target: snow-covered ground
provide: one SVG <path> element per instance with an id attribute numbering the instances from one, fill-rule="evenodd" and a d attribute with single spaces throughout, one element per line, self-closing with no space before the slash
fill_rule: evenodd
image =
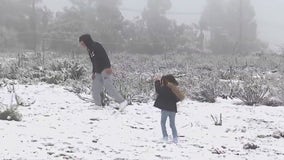
<path id="1" fill-rule="evenodd" d="M 179 135 L 179 144 L 169 143 L 165 143 L 161 141 L 160 116 L 160 111 L 153 107 L 153 102 L 146 104 L 135 104 L 127 107 L 125 113 L 113 115 L 114 109 L 107 107 L 103 109 L 98 108 L 91 103 L 81 100 L 73 93 L 69 92 L 60 86 L 43 84 L 38 85 L 16 85 L 16 90 L 17 94 L 25 98 L 35 99 L 37 101 L 33 105 L 26 107 L 20 106 L 19 111 L 23 116 L 20 122 L 0 120 L 0 159 L 25 159 L 29 160 L 54 159 L 82 159 L 95 160 L 99 159 L 106 160 L 139 159 L 143 160 L 162 159 L 186 160 L 229 159 L 246 159 L 253 160 L 284 159 L 284 138 L 274 138 L 270 136 L 274 132 L 279 130 L 284 132 L 284 107 L 277 107 L 277 108 L 262 106 L 253 107 L 238 105 L 239 100 L 226 100 L 218 99 L 215 104 L 202 103 L 186 100 L 179 105 L 179 111 L 176 118 L 177 127 Z M 11 99 L 11 94 L 7 92 L 7 88 L 0 88 L 0 103 L 9 104 Z M 223 126 L 215 126 L 210 115 L 218 115 L 222 112 L 223 120 Z M 243 145 L 251 143 L 260 147 L 256 149 L 243 149 Z M 170 134 L 170 128 L 168 128 Z"/>

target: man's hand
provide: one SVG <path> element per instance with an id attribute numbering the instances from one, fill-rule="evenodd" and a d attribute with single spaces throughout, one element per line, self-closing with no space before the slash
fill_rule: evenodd
<path id="1" fill-rule="evenodd" d="M 108 68 L 104 69 L 104 72 L 109 75 L 113 73 L 111 68 Z"/>
<path id="2" fill-rule="evenodd" d="M 92 76 L 92 80 L 96 79 L 95 78 L 95 73 L 93 73 Z"/>

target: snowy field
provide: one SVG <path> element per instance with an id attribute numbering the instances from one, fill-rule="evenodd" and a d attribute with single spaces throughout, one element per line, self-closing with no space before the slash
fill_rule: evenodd
<path id="1" fill-rule="evenodd" d="M 160 116 L 160 111 L 153 107 L 153 102 L 146 104 L 134 104 L 127 107 L 125 113 L 112 115 L 114 110 L 110 107 L 103 108 L 98 108 L 91 103 L 80 99 L 73 93 L 69 92 L 62 87 L 55 85 L 40 84 L 36 85 L 15 85 L 16 93 L 26 99 L 28 98 L 36 100 L 34 104 L 27 107 L 19 106 L 19 111 L 23 116 L 21 122 L 0 120 L 0 159 L 23 160 L 71 159 L 94 160 L 129 160 L 137 159 L 142 160 L 162 159 L 171 160 L 194 160 L 221 159 L 232 160 L 236 159 L 261 160 L 284 160 L 284 138 L 272 134 L 277 131 L 284 131 L 284 107 L 271 107 L 261 106 L 253 107 L 238 105 L 239 100 L 229 100 L 217 99 L 217 102 L 213 104 L 195 102 L 190 100 L 186 100 L 179 105 L 176 122 L 179 135 L 179 142 L 177 145 L 171 142 L 165 143 L 161 141 Z M 0 88 L 0 102 L 4 104 L 10 104 L 11 98 L 11 93 L 7 92 L 7 88 Z M 218 115 L 222 112 L 223 120 L 223 126 L 215 126 L 210 114 Z M 256 149 L 244 149 L 245 144 L 249 143 L 258 146 Z"/>

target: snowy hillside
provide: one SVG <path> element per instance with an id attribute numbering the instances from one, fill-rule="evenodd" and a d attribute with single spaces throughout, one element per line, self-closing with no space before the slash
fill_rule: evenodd
<path id="1" fill-rule="evenodd" d="M 15 91 L 24 99 L 30 98 L 36 100 L 33 105 L 26 107 L 20 106 L 19 111 L 22 115 L 22 121 L 18 122 L 14 121 L 6 121 L 0 120 L 0 159 L 25 159 L 29 160 L 34 159 L 104 159 L 118 160 L 127 159 L 131 160 L 134 159 L 148 160 L 157 159 L 193 160 L 200 159 L 251 159 L 280 160 L 284 159 L 284 139 L 280 133 L 273 133 L 277 131 L 284 131 L 284 107 L 273 108 L 264 106 L 253 107 L 237 105 L 238 100 L 229 100 L 217 99 L 217 102 L 213 104 L 195 102 L 190 100 L 186 100 L 179 105 L 179 112 L 176 120 L 179 137 L 179 142 L 177 145 L 170 142 L 166 143 L 161 141 L 160 118 L 160 111 L 153 107 L 153 102 L 146 104 L 136 104 L 128 106 L 123 114 L 113 114 L 113 109 L 109 107 L 102 109 L 80 99 L 73 93 L 69 92 L 62 87 L 55 85 L 40 84 L 38 85 L 15 85 Z M 7 92 L 7 89 L 2 87 L 0 90 L 0 102 L 4 104 L 10 104 L 11 94 Z M 223 120 L 223 126 L 215 126 L 210 114 L 218 115 L 222 112 Z M 256 147 L 256 149 L 244 149 L 244 145 L 250 148 Z"/>

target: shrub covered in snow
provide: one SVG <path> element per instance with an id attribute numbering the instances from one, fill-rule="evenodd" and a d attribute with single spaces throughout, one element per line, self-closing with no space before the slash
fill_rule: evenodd
<path id="1" fill-rule="evenodd" d="M 0 111 L 0 120 L 4 120 L 13 121 L 11 120 L 17 121 L 21 121 L 22 115 L 18 112 L 17 108 L 9 108 L 3 111 Z"/>
<path id="2" fill-rule="evenodd" d="M 237 94 L 237 97 L 243 101 L 246 105 L 250 105 L 250 106 L 258 104 L 263 104 L 267 98 L 269 94 L 269 87 L 267 84 L 266 80 L 260 77 L 248 77 L 243 83 L 240 87 L 240 89 Z"/>
<path id="3" fill-rule="evenodd" d="M 193 87 L 190 95 L 191 99 L 196 100 L 202 102 L 206 102 L 213 103 L 215 102 L 218 95 L 217 90 L 217 88 L 218 80 L 214 78 L 204 79 L 201 78 L 200 77 L 199 82 L 196 86 Z"/>
<path id="4" fill-rule="evenodd" d="M 277 85 L 276 84 L 277 88 L 275 90 L 276 94 L 275 92 L 276 96 L 276 97 L 280 102 L 279 106 L 280 105 L 283 105 L 284 103 L 284 82 L 283 81 L 279 81 Z"/>
<path id="5" fill-rule="evenodd" d="M 65 59 L 62 61 L 63 60 L 58 60 L 51 63 L 50 67 L 51 71 L 58 72 L 62 74 L 65 80 L 68 79 L 78 80 L 83 76 L 86 71 L 86 68 L 83 66 L 78 63 L 80 62 L 70 61 Z"/>
<path id="6" fill-rule="evenodd" d="M 214 102 L 218 96 L 225 98 L 233 98 L 237 97 L 244 101 L 244 103 L 250 105 L 259 104 L 272 105 L 276 104 L 275 98 L 283 102 L 283 88 L 280 84 L 284 72 L 283 57 L 276 55 L 261 55 L 255 56 L 249 55 L 245 57 L 232 56 L 228 57 L 208 54 L 204 55 L 199 54 L 173 53 L 153 56 L 117 53 L 118 54 L 109 54 L 112 63 L 115 85 L 125 98 L 131 101 L 145 102 L 154 98 L 154 79 L 166 74 L 173 74 L 180 83 L 180 87 L 194 100 L 205 102 Z M 53 84 L 62 84 L 71 86 L 75 86 L 76 92 L 84 92 L 90 94 L 91 84 L 91 71 L 92 65 L 87 55 L 79 55 L 74 58 L 58 57 L 51 55 L 45 55 L 46 62 L 40 65 L 31 61 L 22 66 L 18 66 L 17 59 L 11 59 L 6 62 L 1 62 L 0 68 L 1 72 L 1 78 L 16 79 L 22 83 L 31 83 L 34 81 L 41 81 Z M 262 75 L 262 79 L 249 79 L 253 73 L 255 77 Z M 272 78 L 277 72 L 278 78 Z M 267 74 L 272 70 L 274 74 Z M 267 95 L 273 93 L 273 97 Z"/>

